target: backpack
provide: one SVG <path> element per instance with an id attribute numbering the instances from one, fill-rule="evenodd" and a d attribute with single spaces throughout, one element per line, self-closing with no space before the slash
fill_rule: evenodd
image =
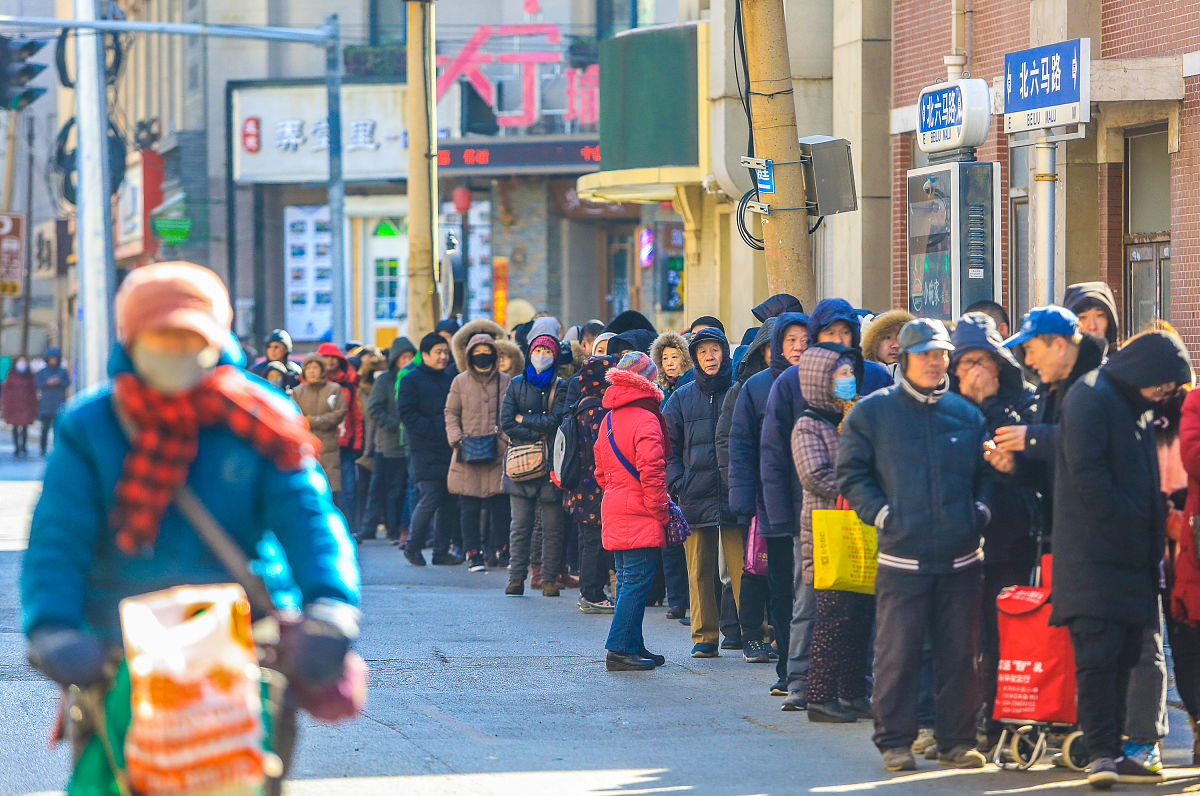
<path id="1" fill-rule="evenodd" d="M 577 488 L 584 475 L 585 470 L 591 463 L 591 445 L 578 413 L 583 409 L 589 408 L 591 404 L 585 404 L 585 399 L 579 402 L 564 418 L 556 433 L 553 448 L 551 479 L 559 487 L 568 490 Z"/>

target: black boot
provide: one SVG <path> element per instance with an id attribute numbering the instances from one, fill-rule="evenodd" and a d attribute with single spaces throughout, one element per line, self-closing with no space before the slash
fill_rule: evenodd
<path id="1" fill-rule="evenodd" d="M 635 654 L 630 654 L 608 651 L 606 658 L 606 670 L 611 672 L 616 671 L 648 671 L 655 669 L 655 662 Z"/>
<path id="2" fill-rule="evenodd" d="M 825 723 L 854 723 L 858 717 L 854 711 L 844 706 L 839 701 L 821 704 L 809 702 L 807 706 L 808 718 L 810 722 Z"/>

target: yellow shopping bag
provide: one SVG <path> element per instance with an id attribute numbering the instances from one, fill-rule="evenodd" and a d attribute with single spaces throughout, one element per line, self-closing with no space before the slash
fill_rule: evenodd
<path id="1" fill-rule="evenodd" d="M 873 594 L 876 572 L 877 539 L 875 528 L 862 522 L 853 510 L 832 509 L 828 510 L 813 510 L 814 564 L 814 588 Z"/>

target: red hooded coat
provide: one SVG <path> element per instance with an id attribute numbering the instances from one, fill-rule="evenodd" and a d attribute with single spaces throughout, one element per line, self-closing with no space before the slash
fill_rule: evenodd
<path id="1" fill-rule="evenodd" d="M 327 379 L 342 386 L 347 393 L 348 411 L 338 430 L 338 447 L 359 450 L 363 449 L 364 421 L 362 410 L 357 399 L 358 381 L 358 374 L 345 355 L 337 345 L 332 343 L 322 343 L 318 348 L 316 353 L 321 356 L 335 356 L 341 361 L 341 367 L 335 372 L 331 371 L 327 373 Z"/>
<path id="2" fill-rule="evenodd" d="M 651 398 L 655 407 L 662 401 L 661 391 L 648 380 L 629 371 L 614 368 L 607 373 L 611 385 L 604 394 L 603 405 L 609 409 L 614 442 L 640 475 L 640 481 L 631 475 L 614 453 L 608 437 L 608 420 L 601 424 L 598 438 L 593 448 L 596 480 L 603 493 L 601 509 L 603 547 L 608 550 L 664 547 L 668 499 L 665 483 L 665 464 L 669 443 L 661 416 L 642 405 L 633 405 Z"/>
<path id="3" fill-rule="evenodd" d="M 1195 625 L 1200 623 L 1200 567 L 1190 522 L 1180 531 L 1174 566 L 1174 575 L 1171 592 L 1170 612 L 1177 621 Z M 1182 462 L 1188 476 L 1188 495 L 1184 514 L 1189 520 L 1200 515 L 1200 390 L 1192 389 L 1183 402 L 1180 423 L 1180 450 Z"/>

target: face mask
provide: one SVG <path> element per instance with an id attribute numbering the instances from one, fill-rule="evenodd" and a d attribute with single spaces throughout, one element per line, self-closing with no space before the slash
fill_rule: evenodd
<path id="1" fill-rule="evenodd" d="M 28 363 L 24 362 L 19 362 L 15 364 L 14 369 L 19 373 L 24 373 L 28 372 L 29 368 Z"/>
<path id="2" fill-rule="evenodd" d="M 836 398 L 845 401 L 853 400 L 856 395 L 857 386 L 855 377 L 851 376 L 845 377 L 838 377 L 834 379 L 834 385 L 832 391 L 832 395 Z"/>
<path id="3" fill-rule="evenodd" d="M 195 386 L 207 376 L 217 364 L 219 352 L 216 348 L 208 347 L 195 354 L 168 354 L 151 350 L 135 343 L 130 352 L 136 373 L 146 384 L 163 393 L 168 394 L 183 392 Z"/>
<path id="4" fill-rule="evenodd" d="M 470 354 L 469 361 L 472 367 L 478 370 L 489 370 L 498 358 L 494 353 L 482 353 Z"/>
<path id="5" fill-rule="evenodd" d="M 535 372 L 541 373 L 551 367 L 554 361 L 554 357 L 550 355 L 541 354 L 531 355 L 530 360 Z"/>

